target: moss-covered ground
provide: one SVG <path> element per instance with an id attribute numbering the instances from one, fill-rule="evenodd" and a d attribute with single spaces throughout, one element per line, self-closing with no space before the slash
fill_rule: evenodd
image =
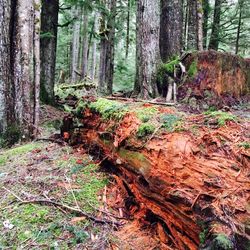
<path id="1" fill-rule="evenodd" d="M 37 142 L 16 146 L 12 149 L 0 150 L 0 249 L 88 249 L 100 249 L 99 247 L 106 242 L 109 236 L 106 226 L 101 226 L 83 217 L 80 218 L 75 214 L 50 204 L 44 204 L 22 203 L 22 201 L 27 201 L 43 199 L 49 199 L 73 207 L 79 206 L 80 209 L 90 214 L 96 215 L 98 206 L 101 206 L 101 199 L 104 187 L 108 184 L 108 179 L 100 170 L 87 154 L 77 152 L 69 147 L 47 142 Z"/>

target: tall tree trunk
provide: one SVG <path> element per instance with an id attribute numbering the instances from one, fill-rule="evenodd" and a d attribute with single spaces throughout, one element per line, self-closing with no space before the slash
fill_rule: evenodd
<path id="1" fill-rule="evenodd" d="M 188 8 L 189 12 L 188 21 L 188 32 L 187 45 L 187 49 L 190 50 L 197 50 L 198 48 L 198 40 L 197 42 L 198 35 L 197 16 L 197 0 L 188 0 Z"/>
<path id="2" fill-rule="evenodd" d="M 73 32 L 72 51 L 72 55 L 71 78 L 71 82 L 76 82 L 77 80 L 78 63 L 79 55 L 79 48 L 80 30 L 80 23 L 78 19 L 80 14 L 79 7 L 77 6 L 75 6 L 73 10 L 73 16 L 75 20 L 74 19 Z"/>
<path id="3" fill-rule="evenodd" d="M 2 25 L 0 29 L 1 33 L 0 54 L 1 57 L 0 62 L 0 87 L 6 91 L 2 94 L 3 98 L 3 106 L 5 110 L 1 116 L 6 120 L 2 123 L 9 128 L 18 128 L 23 136 L 32 137 L 34 130 L 34 93 L 38 99 L 40 86 L 39 75 L 40 70 L 39 67 L 39 43 L 40 29 L 38 28 L 40 24 L 40 0 L 30 1 L 19 0 L 15 1 L 5 0 L 0 0 L 0 19 Z M 39 91 L 34 91 L 34 79 L 37 87 Z M 38 111 L 39 104 L 36 102 L 36 110 Z M 35 80 L 34 74 L 38 72 Z M 2 80 L 4 80 L 4 84 L 3 86 Z M 36 31 L 34 29 L 36 25 Z M 5 59 L 5 65 L 3 62 Z"/>
<path id="4" fill-rule="evenodd" d="M 104 92 L 106 78 L 105 77 L 107 65 L 106 65 L 107 43 L 108 37 L 108 33 L 106 25 L 106 17 L 104 12 L 101 13 L 100 28 L 100 32 L 99 32 L 101 40 L 100 41 L 100 56 L 99 69 L 98 86 L 99 92 Z M 104 5 L 106 2 L 107 1 L 104 1 Z"/>
<path id="5" fill-rule="evenodd" d="M 202 4 L 202 0 L 197 0 L 197 43 L 198 49 L 199 51 L 203 51 L 203 13 Z"/>
<path id="6" fill-rule="evenodd" d="M 33 137 L 36 138 L 39 132 L 38 128 L 39 124 L 39 120 L 40 100 L 40 73 L 41 69 L 40 56 L 40 34 L 41 24 L 40 19 L 41 15 L 40 10 L 40 0 L 34 0 L 34 29 L 33 48 L 34 68 L 34 107 L 33 124 L 34 126 Z"/>
<path id="7" fill-rule="evenodd" d="M 14 77 L 15 94 L 16 100 L 15 100 L 17 120 L 23 129 L 26 136 L 30 137 L 33 130 L 32 124 L 33 122 L 33 117 L 32 113 L 31 104 L 33 104 L 33 99 L 31 98 L 32 84 L 32 75 L 31 70 L 32 58 L 31 54 L 33 51 L 33 24 L 31 28 L 32 20 L 33 3 L 27 0 L 23 1 L 19 0 L 17 6 L 17 20 L 15 37 L 16 45 L 15 43 L 16 52 L 14 66 L 15 73 L 14 71 L 15 79 Z"/>
<path id="8" fill-rule="evenodd" d="M 161 13 L 160 36 L 160 44 L 161 58 L 165 63 L 169 60 L 174 56 L 179 56 L 182 48 L 182 28 L 183 30 L 182 23 L 182 0 L 162 0 L 161 5 Z"/>
<path id="9" fill-rule="evenodd" d="M 156 87 L 156 76 L 157 66 L 160 60 L 159 36 L 160 18 L 160 0 L 138 0 L 137 9 L 137 31 L 136 46 L 137 50 L 136 73 L 136 79 L 134 89 L 134 94 L 139 94 L 141 98 L 147 99 L 155 96 L 157 92 Z"/>
<path id="10" fill-rule="evenodd" d="M 88 64 L 88 30 L 88 12 L 86 7 L 84 7 L 83 16 L 83 32 L 82 53 L 82 64 L 81 79 L 83 79 L 85 78 L 87 74 Z"/>
<path id="11" fill-rule="evenodd" d="M 214 17 L 212 25 L 211 38 L 210 36 L 209 49 L 211 49 L 218 50 L 219 44 L 220 32 L 220 28 L 221 12 L 221 8 L 222 0 L 215 0 Z"/>
<path id="12" fill-rule="evenodd" d="M 239 15 L 238 19 L 237 34 L 235 48 L 235 54 L 238 54 L 239 50 L 239 45 L 240 37 L 242 22 L 242 9 L 244 1 L 243 0 L 239 0 Z"/>
<path id="13" fill-rule="evenodd" d="M 49 104 L 54 104 L 54 92 L 55 76 L 56 56 L 57 40 L 58 20 L 59 4 L 59 0 L 42 0 L 41 26 L 41 39 L 40 43 L 41 55 L 41 99 L 44 103 Z"/>
<path id="14" fill-rule="evenodd" d="M 208 20 L 209 16 L 210 8 L 209 0 L 204 0 L 202 1 L 203 17 L 203 45 L 204 49 L 207 49 L 208 33 Z"/>
<path id="15" fill-rule="evenodd" d="M 128 58 L 129 51 L 130 39 L 130 20 L 131 4 L 131 0 L 127 0 L 127 23 L 126 27 L 127 25 L 126 30 L 127 28 L 126 33 L 126 48 L 125 57 Z"/>
<path id="16" fill-rule="evenodd" d="M 11 7 L 11 1 L 9 0 L 0 0 L 0 24 L 1 22 L 0 29 L 0 134 L 4 132 L 7 126 L 7 114 L 8 110 L 7 105 L 7 96 L 9 93 L 9 88 L 11 83 L 10 74 L 10 37 L 9 35 L 10 31 Z"/>
<path id="17" fill-rule="evenodd" d="M 92 81 L 93 81 L 95 77 L 96 67 L 96 55 L 97 45 L 97 41 L 95 35 L 94 36 L 92 47 L 91 62 L 90 77 Z M 98 22 L 99 16 L 97 12 L 94 17 L 94 24 L 93 33 L 96 34 L 98 30 Z"/>
<path id="18" fill-rule="evenodd" d="M 107 92 L 108 94 L 112 94 L 113 89 L 113 85 L 114 65 L 114 56 L 115 50 L 114 52 L 115 46 L 115 28 L 116 8 L 116 4 L 117 0 L 110 0 L 110 13 L 107 25 L 107 28 L 109 32 L 108 35 L 107 52 L 106 56 L 107 64 L 106 72 Z"/>

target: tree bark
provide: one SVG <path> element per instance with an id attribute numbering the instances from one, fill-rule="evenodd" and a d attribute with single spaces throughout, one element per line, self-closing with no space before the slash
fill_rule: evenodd
<path id="1" fill-rule="evenodd" d="M 165 63 L 169 60 L 174 56 L 179 56 L 181 52 L 182 46 L 182 28 L 183 30 L 182 23 L 182 0 L 162 0 L 161 5 L 161 13 L 160 36 L 160 44 L 161 58 Z"/>
<path id="2" fill-rule="evenodd" d="M 88 64 L 88 30 L 88 12 L 86 7 L 84 7 L 83 20 L 83 34 L 82 51 L 82 64 L 81 79 L 83 79 L 85 78 L 87 74 Z"/>
<path id="3" fill-rule="evenodd" d="M 10 74 L 10 35 L 9 37 L 10 30 L 11 8 L 11 1 L 9 0 L 0 0 L 0 24 L 1 22 L 0 31 L 0 134 L 4 132 L 7 126 L 7 111 L 8 113 L 7 104 L 7 96 L 9 93 L 9 88 L 11 83 Z"/>
<path id="4" fill-rule="evenodd" d="M 198 31 L 197 8 L 197 0 L 188 0 L 188 9 L 189 13 L 188 18 L 188 25 L 187 44 L 187 49 L 190 50 L 197 50 L 198 48 Z"/>
<path id="5" fill-rule="evenodd" d="M 107 51 L 106 57 L 107 63 L 106 75 L 107 89 L 107 93 L 111 95 L 113 91 L 113 83 L 114 67 L 114 63 L 115 43 L 115 28 L 116 8 L 116 4 L 117 0 L 110 0 L 110 13 L 107 25 L 108 32 Z"/>
<path id="6" fill-rule="evenodd" d="M 80 30 L 80 24 L 78 19 L 80 14 L 79 7 L 77 6 L 75 6 L 73 10 L 73 16 L 75 20 L 74 19 L 73 32 L 72 51 L 72 58 L 71 77 L 71 82 L 73 83 L 77 81 L 77 73 L 76 73 L 78 69 L 79 50 L 79 46 Z"/>
<path id="7" fill-rule="evenodd" d="M 198 49 L 199 51 L 203 51 L 203 13 L 202 4 L 202 0 L 197 0 L 197 43 Z"/>
<path id="8" fill-rule="evenodd" d="M 126 26 L 127 24 L 126 31 L 126 49 L 125 56 L 127 60 L 129 52 L 130 38 L 130 20 L 131 4 L 131 0 L 127 0 L 127 22 Z"/>
<path id="9" fill-rule="evenodd" d="M 239 15 L 238 19 L 237 34 L 235 48 L 235 54 L 238 54 L 239 50 L 239 45 L 240 37 L 242 22 L 242 9 L 244 1 L 240 0 L 239 1 Z"/>
<path id="10" fill-rule="evenodd" d="M 211 37 L 210 38 L 209 49 L 219 50 L 218 49 L 219 44 L 220 30 L 220 26 L 221 12 L 221 8 L 222 0 L 215 0 L 214 17 L 212 25 Z"/>
<path id="11" fill-rule="evenodd" d="M 100 28 L 100 32 L 99 30 L 100 38 L 100 58 L 99 69 L 98 86 L 99 92 L 104 92 L 105 85 L 105 81 L 106 67 L 106 62 L 107 46 L 107 42 L 108 36 L 106 24 L 106 17 L 104 12 L 101 13 Z M 107 1 L 104 1 L 104 5 L 106 2 Z"/>
<path id="12" fill-rule="evenodd" d="M 160 18 L 160 0 L 139 0 L 137 6 L 137 31 L 136 46 L 137 50 L 136 73 L 136 79 L 134 89 L 134 94 L 139 94 L 141 98 L 146 99 L 156 96 L 157 92 L 156 85 L 156 78 L 157 66 L 160 60 L 159 36 Z"/>
<path id="13" fill-rule="evenodd" d="M 5 91 L 0 93 L 4 99 L 1 99 L 4 109 L 1 109 L 1 119 L 3 119 L 1 129 L 3 130 L 4 126 L 9 129 L 18 129 L 23 137 L 27 138 L 32 137 L 34 125 L 34 93 L 39 99 L 39 90 L 34 92 L 34 73 L 38 73 L 36 76 L 36 85 L 39 89 L 39 60 L 39 41 L 40 30 L 37 28 L 34 32 L 34 27 L 40 25 L 40 11 L 40 1 L 15 1 L 1 0 L 0 3 L 1 34 L 0 53 L 1 57 L 0 62 L 0 87 Z M 39 107 L 38 103 L 36 103 L 37 111 Z M 35 14 L 34 16 L 34 10 L 36 10 Z"/>
<path id="14" fill-rule="evenodd" d="M 96 65 L 96 56 L 97 44 L 96 37 L 94 36 L 92 47 L 91 62 L 90 77 L 92 81 L 95 79 Z M 93 30 L 94 34 L 96 34 L 98 30 L 98 23 L 99 15 L 100 14 L 96 13 L 94 19 L 94 28 Z"/>
<path id="15" fill-rule="evenodd" d="M 41 15 L 40 10 L 41 12 L 40 4 L 40 0 L 34 0 L 34 7 L 35 5 L 34 12 L 34 33 L 33 44 L 34 72 L 34 102 L 33 127 L 33 137 L 35 138 L 38 136 L 39 130 L 38 131 L 39 122 L 40 98 L 40 73 L 41 69 L 40 56 L 40 32 L 41 24 L 40 19 Z"/>
<path id="16" fill-rule="evenodd" d="M 40 43 L 41 55 L 41 99 L 44 103 L 49 104 L 54 104 L 54 92 L 55 76 L 56 54 L 57 40 L 58 20 L 59 4 L 59 0 L 52 0 L 54 1 L 46 0 L 42 0 L 41 26 L 41 39 Z"/>
<path id="17" fill-rule="evenodd" d="M 207 49 L 208 33 L 208 21 L 210 9 L 209 0 L 204 0 L 202 1 L 203 15 L 203 46 L 206 50 Z"/>

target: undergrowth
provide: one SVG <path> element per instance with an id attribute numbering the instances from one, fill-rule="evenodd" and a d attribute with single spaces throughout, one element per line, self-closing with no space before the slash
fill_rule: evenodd
<path id="1" fill-rule="evenodd" d="M 13 148 L 14 149 L 5 150 L 1 152 L 0 153 L 0 165 L 3 165 L 7 163 L 7 161 L 11 159 L 12 158 L 18 157 L 20 155 L 24 154 L 40 147 L 40 144 L 38 143 L 30 143 L 28 144 L 27 144 Z"/>
<path id="2" fill-rule="evenodd" d="M 147 108 L 141 108 L 136 110 L 135 113 L 138 118 L 144 123 L 147 122 L 153 117 L 157 114 L 157 109 L 154 107 L 149 107 Z"/>
<path id="3" fill-rule="evenodd" d="M 219 126 L 223 126 L 227 123 L 225 122 L 232 121 L 236 121 L 237 119 L 238 118 L 234 115 L 233 114 L 221 111 L 208 111 L 204 113 L 207 117 L 209 119 L 217 119 L 218 124 Z"/>
<path id="4" fill-rule="evenodd" d="M 137 132 L 137 137 L 140 138 L 141 138 L 148 135 L 152 134 L 155 130 L 156 129 L 154 125 L 150 123 L 144 123 L 140 125 Z"/>

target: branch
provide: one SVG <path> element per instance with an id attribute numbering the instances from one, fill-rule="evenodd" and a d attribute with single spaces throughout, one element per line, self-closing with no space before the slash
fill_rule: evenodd
<path id="1" fill-rule="evenodd" d="M 107 219 L 100 219 L 93 216 L 89 214 L 78 208 L 71 207 L 67 205 L 62 204 L 57 202 L 45 199 L 40 199 L 36 200 L 33 200 L 23 201 L 19 203 L 20 205 L 27 204 L 36 204 L 49 205 L 53 205 L 57 207 L 63 208 L 63 209 L 72 213 L 75 213 L 80 216 L 83 216 L 97 223 L 104 224 L 109 224 L 119 226 L 123 225 L 122 224 L 118 222 L 109 220 Z"/>

